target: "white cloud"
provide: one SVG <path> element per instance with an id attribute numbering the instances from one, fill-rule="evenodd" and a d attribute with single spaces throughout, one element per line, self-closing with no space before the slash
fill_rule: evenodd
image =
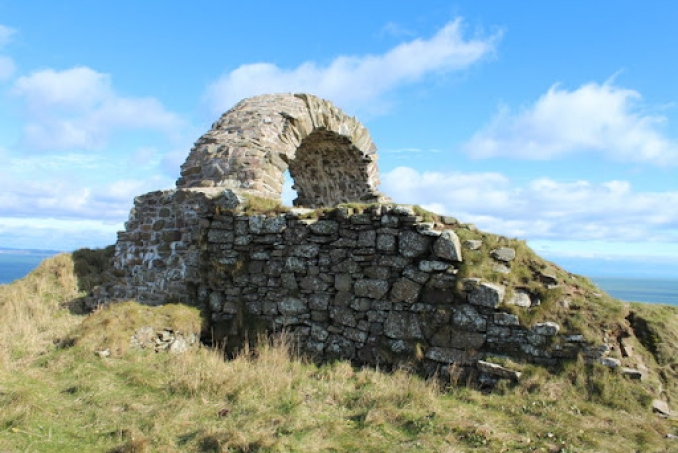
<path id="1" fill-rule="evenodd" d="M 81 220 L 88 219 L 118 223 L 123 222 L 127 218 L 135 196 L 151 191 L 173 186 L 173 180 L 150 170 L 147 177 L 139 176 L 142 172 L 127 172 L 129 176 L 118 180 L 110 174 L 112 168 L 124 165 L 117 161 L 108 161 L 96 156 L 70 154 L 58 156 L 29 157 L 18 159 L 8 159 L 0 170 L 0 214 L 6 217 L 47 218 Z"/>
<path id="2" fill-rule="evenodd" d="M 553 86 L 533 104 L 518 112 L 512 112 L 506 107 L 502 107 L 490 124 L 478 132 L 463 147 L 473 157 L 484 158 L 501 156 L 528 159 L 547 160 L 578 152 L 598 152 L 613 160 L 633 162 L 650 162 L 656 164 L 678 164 L 678 141 L 665 136 L 660 127 L 668 120 L 663 116 L 644 112 L 639 108 L 640 94 L 636 91 L 615 86 L 608 82 L 602 84 L 590 83 L 571 91 Z"/>
<path id="3" fill-rule="evenodd" d="M 208 87 L 206 98 L 213 113 L 222 113 L 244 98 L 259 94 L 275 92 L 309 92 L 328 99 L 344 107 L 358 107 L 370 105 L 383 94 L 399 86 L 421 80 L 424 76 L 437 72 L 446 72 L 465 68 L 492 52 L 499 38 L 499 34 L 484 38 L 464 38 L 462 31 L 462 21 L 457 19 L 447 24 L 429 39 L 416 39 L 403 43 L 380 55 L 340 56 L 324 67 L 314 62 L 306 62 L 293 69 L 281 68 L 271 63 L 257 63 L 243 65 L 224 75 Z"/>
<path id="4" fill-rule="evenodd" d="M 11 37 L 15 34 L 15 30 L 9 27 L 0 24 L 0 48 L 4 47 L 11 39 Z"/>
<path id="5" fill-rule="evenodd" d="M 8 57 L 0 55 L 0 81 L 4 81 L 10 79 L 13 74 L 14 74 L 16 67 L 12 59 Z"/>
<path id="6" fill-rule="evenodd" d="M 474 223 L 482 229 L 509 236 L 533 240 L 539 239 L 588 241 L 593 240 L 643 242 L 678 242 L 678 192 L 635 192 L 630 184 L 624 181 L 613 181 L 594 183 L 588 181 L 560 182 L 545 178 L 531 181 L 521 187 L 499 173 L 420 172 L 407 167 L 400 167 L 382 175 L 382 191 L 399 202 L 419 204 L 432 207 L 438 212 L 455 216 L 461 221 Z"/>
<path id="7" fill-rule="evenodd" d="M 0 217 L 0 244 L 13 248 L 26 249 L 33 249 L 37 248 L 69 251 L 85 247 L 101 247 L 115 243 L 117 231 L 123 229 L 122 223 L 115 224 L 97 220 L 64 220 L 49 218 L 22 218 Z"/>
<path id="8" fill-rule="evenodd" d="M 25 102 L 28 119 L 23 131 L 23 141 L 29 149 L 53 150 L 68 149 L 95 149 L 104 146 L 111 132 L 123 130 L 154 130 L 173 135 L 183 122 L 174 114 L 166 110 L 160 102 L 153 98 L 142 98 L 122 97 L 115 93 L 109 75 L 100 73 L 86 67 L 77 67 L 60 72 L 50 69 L 35 72 L 16 81 L 12 90 L 13 94 Z"/>
<path id="9" fill-rule="evenodd" d="M 9 56 L 0 55 L 0 82 L 10 79 L 16 70 L 16 66 L 13 60 Z M 10 41 L 12 36 L 15 32 L 15 30 L 8 27 L 0 24 L 0 50 Z"/>

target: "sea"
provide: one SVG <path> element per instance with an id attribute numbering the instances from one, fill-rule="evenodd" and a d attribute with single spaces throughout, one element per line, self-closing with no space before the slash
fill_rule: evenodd
<path id="1" fill-rule="evenodd" d="M 5 284 L 10 283 L 25 276 L 38 266 L 43 260 L 59 253 L 58 251 L 46 250 L 22 250 L 0 249 L 0 284 Z"/>
<path id="2" fill-rule="evenodd" d="M 593 282 L 601 289 L 617 299 L 632 302 L 659 303 L 678 306 L 678 279 L 635 278 L 627 277 L 589 277 Z M 53 251 L 24 250 L 19 251 L 0 249 L 0 284 L 6 284 L 23 277 L 36 267 L 46 258 L 59 252 Z"/>

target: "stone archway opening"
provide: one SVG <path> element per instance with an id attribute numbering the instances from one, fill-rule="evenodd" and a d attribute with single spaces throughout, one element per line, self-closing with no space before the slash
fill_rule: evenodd
<path id="1" fill-rule="evenodd" d="M 293 159 L 288 160 L 288 168 L 290 176 L 293 180 L 293 188 L 297 193 L 297 198 L 293 201 L 294 205 L 314 208 L 324 206 L 332 206 L 373 197 L 371 188 L 368 183 L 369 179 L 366 163 L 360 152 L 348 137 L 323 129 L 316 129 L 303 140 L 297 149 Z"/>
<path id="2" fill-rule="evenodd" d="M 289 168 L 283 172 L 283 178 L 281 196 L 281 201 L 283 206 L 293 206 L 293 202 L 298 195 L 296 191 L 293 187 L 294 183 L 294 179 L 290 176 Z"/>
<path id="3" fill-rule="evenodd" d="M 258 96 L 243 100 L 225 114 L 196 142 L 182 168 L 176 188 L 225 188 L 241 194 L 282 201 L 285 181 L 285 172 L 289 171 L 297 195 L 292 204 L 311 208 L 330 207 L 341 203 L 356 202 L 370 203 L 390 201 L 377 190 L 379 182 L 376 149 L 366 129 L 354 118 L 348 116 L 328 101 L 306 94 L 278 94 Z"/>

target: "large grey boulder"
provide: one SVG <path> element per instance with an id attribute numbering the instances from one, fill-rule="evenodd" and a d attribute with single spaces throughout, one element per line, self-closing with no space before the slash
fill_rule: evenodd
<path id="1" fill-rule="evenodd" d="M 435 242 L 433 246 L 433 251 L 436 256 L 447 261 L 460 262 L 462 261 L 462 256 L 460 240 L 454 231 L 450 230 L 444 230 Z"/>

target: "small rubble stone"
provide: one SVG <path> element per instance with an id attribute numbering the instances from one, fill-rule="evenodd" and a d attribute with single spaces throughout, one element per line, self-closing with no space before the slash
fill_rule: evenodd
<path id="1" fill-rule="evenodd" d="M 532 306 L 531 296 L 528 292 L 521 290 L 515 290 L 513 295 L 507 302 L 508 305 L 514 305 L 519 307 L 528 308 Z"/>
<path id="2" fill-rule="evenodd" d="M 450 348 L 434 347 L 429 347 L 425 353 L 425 357 L 436 362 L 447 364 L 466 364 L 473 363 L 476 359 L 478 355 L 473 352 Z"/>
<path id="3" fill-rule="evenodd" d="M 560 325 L 554 322 L 549 321 L 547 322 L 538 323 L 533 326 L 531 330 L 535 333 L 539 335 L 548 336 L 553 336 L 557 335 L 560 329 Z"/>
<path id="4" fill-rule="evenodd" d="M 599 363 L 607 367 L 612 368 L 617 368 L 621 366 L 621 362 L 619 359 L 608 357 L 604 357 L 600 359 L 599 358 Z"/>
<path id="5" fill-rule="evenodd" d="M 516 252 L 515 249 L 507 247 L 501 247 L 491 251 L 490 254 L 495 260 L 506 262 L 509 262 L 514 260 L 516 256 Z"/>
<path id="6" fill-rule="evenodd" d="M 492 269 L 495 272 L 503 274 L 508 274 L 512 271 L 511 270 L 507 265 L 503 264 L 498 263 L 500 264 L 495 264 Z"/>
<path id="7" fill-rule="evenodd" d="M 658 399 L 654 399 L 652 402 L 652 406 L 653 412 L 657 413 L 664 416 L 672 416 L 673 414 L 669 407 L 667 402 Z"/>
<path id="8" fill-rule="evenodd" d="M 422 260 L 419 264 L 419 269 L 423 272 L 427 272 L 427 273 L 444 271 L 450 268 L 450 264 L 440 261 L 436 261 Z"/>
<path id="9" fill-rule="evenodd" d="M 513 314 L 505 313 L 494 313 L 494 324 L 501 326 L 520 326 L 519 317 Z"/>
<path id="10" fill-rule="evenodd" d="M 468 239 L 470 240 L 465 240 L 463 244 L 465 248 L 469 249 L 470 250 L 479 250 L 482 246 L 483 242 L 480 240 L 476 240 Z"/>
<path id="11" fill-rule="evenodd" d="M 642 380 L 644 379 L 644 375 L 640 370 L 632 368 L 626 367 L 621 367 L 621 371 L 622 375 L 629 378 L 633 380 Z"/>
<path id="12" fill-rule="evenodd" d="M 515 371 L 497 364 L 480 360 L 477 363 L 478 370 L 483 373 L 486 373 L 499 378 L 508 379 L 515 381 L 519 380 L 522 374 L 521 372 Z"/>

